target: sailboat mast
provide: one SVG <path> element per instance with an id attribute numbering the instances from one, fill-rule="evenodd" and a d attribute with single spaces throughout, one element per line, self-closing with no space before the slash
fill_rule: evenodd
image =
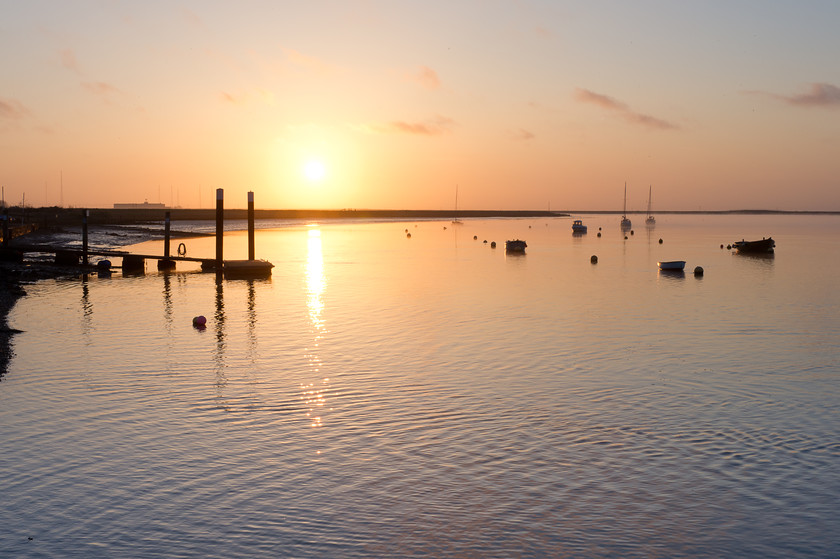
<path id="1" fill-rule="evenodd" d="M 623 213 L 622 217 L 626 217 L 626 183 L 625 181 L 624 198 L 624 204 Z"/>

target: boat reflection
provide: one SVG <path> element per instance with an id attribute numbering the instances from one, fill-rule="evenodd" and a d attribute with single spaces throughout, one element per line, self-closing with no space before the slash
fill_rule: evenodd
<path id="1" fill-rule="evenodd" d="M 658 269 L 658 277 L 663 279 L 670 280 L 679 280 L 685 278 L 685 273 L 683 269 L 676 270 L 662 269 Z"/>

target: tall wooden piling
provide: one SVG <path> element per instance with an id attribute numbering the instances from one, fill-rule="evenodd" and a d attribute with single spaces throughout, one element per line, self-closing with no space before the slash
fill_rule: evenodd
<path id="1" fill-rule="evenodd" d="M 2 246 L 7 249 L 9 243 L 10 237 L 9 216 L 8 209 L 5 209 L 2 216 L 0 218 L 2 221 L 2 237 L 3 235 Z"/>
<path id="2" fill-rule="evenodd" d="M 223 271 L 223 245 L 224 211 L 224 192 L 222 188 L 218 188 L 216 191 L 216 268 L 217 274 L 221 274 Z"/>
<path id="3" fill-rule="evenodd" d="M 253 261 L 255 258 L 254 211 L 254 195 L 253 191 L 249 191 L 248 194 L 248 247 L 248 259 Z"/>
<path id="4" fill-rule="evenodd" d="M 164 235 L 165 233 L 164 242 L 164 259 L 168 260 L 170 256 L 170 232 L 171 214 L 170 210 L 165 213 L 165 228 Z"/>
<path id="5" fill-rule="evenodd" d="M 83 209 L 82 212 L 82 265 L 86 266 L 89 264 L 88 255 L 88 221 L 89 209 Z"/>
<path id="6" fill-rule="evenodd" d="M 158 261 L 158 270 L 173 270 L 176 266 L 175 261 L 170 258 L 171 220 L 171 212 L 168 210 L 165 214 L 164 247 L 164 258 Z"/>

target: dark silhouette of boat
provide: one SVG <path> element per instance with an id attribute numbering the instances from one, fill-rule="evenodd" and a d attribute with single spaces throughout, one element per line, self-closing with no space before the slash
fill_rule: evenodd
<path id="1" fill-rule="evenodd" d="M 764 238 L 760 240 L 750 241 L 743 240 L 734 242 L 732 246 L 738 253 L 774 253 L 775 241 L 771 238 Z"/>

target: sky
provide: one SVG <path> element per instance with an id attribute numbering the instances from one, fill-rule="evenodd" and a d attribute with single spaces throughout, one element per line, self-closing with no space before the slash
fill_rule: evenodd
<path id="1" fill-rule="evenodd" d="M 86 1 L 0 0 L 0 183 L 5 203 L 38 206 L 111 207 L 113 203 L 156 203 L 184 207 L 215 207 L 215 188 L 225 188 L 225 207 L 246 207 L 248 190 L 254 192 L 257 208 L 362 209 L 622 210 L 625 183 L 628 210 L 644 211 L 651 191 L 653 210 L 840 210 L 840 1 L 712 0 L 699 2 L 582 0 L 266 1 Z"/>

